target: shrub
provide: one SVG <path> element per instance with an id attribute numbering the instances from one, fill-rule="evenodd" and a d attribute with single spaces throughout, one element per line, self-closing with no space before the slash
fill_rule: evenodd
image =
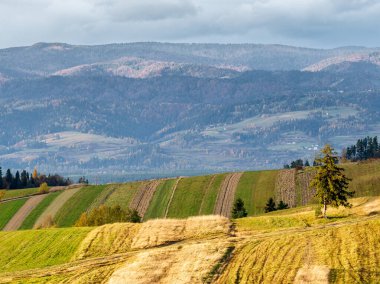
<path id="1" fill-rule="evenodd" d="M 41 184 L 38 191 L 40 193 L 47 193 L 49 190 L 48 186 L 46 182 L 45 182 Z"/>
<path id="2" fill-rule="evenodd" d="M 82 214 L 74 226 L 97 226 L 114 223 L 121 222 L 127 222 L 138 223 L 142 221 L 136 210 L 127 209 L 127 210 L 122 209 L 119 205 L 113 207 L 109 207 L 104 205 L 99 206 L 101 207 L 96 208 L 89 212 L 82 213 Z"/>

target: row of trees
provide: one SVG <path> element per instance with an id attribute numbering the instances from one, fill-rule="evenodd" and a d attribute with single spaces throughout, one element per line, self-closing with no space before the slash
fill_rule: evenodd
<path id="1" fill-rule="evenodd" d="M 358 139 L 356 144 L 348 147 L 342 151 L 342 158 L 345 160 L 355 161 L 371 159 L 372 158 L 380 158 L 380 145 L 379 145 L 377 136 L 373 137 L 368 136 L 362 139 Z"/>
<path id="2" fill-rule="evenodd" d="M 291 169 L 298 168 L 309 167 L 310 165 L 309 161 L 307 160 L 305 160 L 305 163 L 302 159 L 298 159 L 294 161 L 293 160 L 290 164 L 286 164 L 284 165 L 284 169 Z M 314 164 L 313 166 L 315 166 Z"/>
<path id="3" fill-rule="evenodd" d="M 65 178 L 57 174 L 53 175 L 49 175 L 47 176 L 43 174 L 38 174 L 37 170 L 35 169 L 32 174 L 31 174 L 25 170 L 21 171 L 21 174 L 18 170 L 14 175 L 9 168 L 3 177 L 3 172 L 0 166 L 0 189 L 14 189 L 33 188 L 38 187 L 45 182 L 49 186 L 66 186 L 72 183 L 69 178 Z"/>

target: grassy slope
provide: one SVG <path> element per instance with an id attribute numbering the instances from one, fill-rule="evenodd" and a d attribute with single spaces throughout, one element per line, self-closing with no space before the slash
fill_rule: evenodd
<path id="1" fill-rule="evenodd" d="M 93 186 L 83 187 L 70 198 L 60 209 L 54 219 L 55 222 L 58 227 L 64 227 L 73 226 L 83 212 L 85 212 L 91 205 L 97 197 L 102 191 L 107 186 L 103 185 L 98 186 Z"/>
<path id="2" fill-rule="evenodd" d="M 19 197 L 30 195 L 38 192 L 39 188 L 27 188 L 27 189 L 9 190 L 4 190 L 5 194 L 3 198 L 4 199 Z"/>
<path id="3" fill-rule="evenodd" d="M 0 230 L 2 230 L 11 219 L 16 212 L 24 205 L 27 200 L 27 198 L 24 199 L 16 200 L 8 202 L 2 203 L 0 205 Z"/>
<path id="4" fill-rule="evenodd" d="M 71 258 L 79 245 L 84 238 L 92 228 L 69 228 L 65 229 L 54 229 L 36 230 L 9 232 L 0 232 L 0 272 L 9 271 L 13 271 L 37 268 L 68 262 Z"/>
<path id="5" fill-rule="evenodd" d="M 200 176 L 198 177 L 194 177 L 181 179 L 178 185 L 169 208 L 168 217 L 177 218 L 185 218 L 190 216 L 194 216 L 198 215 L 203 196 L 206 189 L 212 177 L 213 176 Z M 186 205 L 183 203 L 186 202 Z"/>
<path id="6" fill-rule="evenodd" d="M 241 178 L 236 192 L 236 198 L 242 198 L 244 202 L 249 215 L 256 215 L 264 212 L 264 208 L 267 201 L 270 197 L 274 197 L 275 191 L 275 184 L 277 173 L 277 171 L 261 171 L 257 172 L 245 172 Z"/>
<path id="7" fill-rule="evenodd" d="M 165 215 L 165 211 L 171 195 L 176 179 L 169 179 L 171 180 L 166 180 L 160 183 L 160 185 L 158 186 L 149 206 L 147 211 L 144 217 L 144 220 L 154 219 L 155 218 L 164 218 Z"/>
<path id="8" fill-rule="evenodd" d="M 373 196 L 380 195 L 380 159 L 375 161 L 359 163 L 344 164 L 343 166 L 345 170 L 348 177 L 352 178 L 352 181 L 350 185 L 350 189 L 355 191 L 357 196 Z"/>
<path id="9" fill-rule="evenodd" d="M 59 191 L 51 193 L 40 202 L 27 217 L 24 221 L 19 229 L 21 230 L 32 229 L 34 225 L 37 220 L 45 210 L 58 195 L 62 193 L 61 191 Z"/>
<path id="10" fill-rule="evenodd" d="M 222 183 L 227 175 L 228 174 L 218 174 L 220 175 L 216 175 L 212 182 L 208 187 L 203 197 L 199 213 L 201 213 L 198 215 L 208 215 L 213 214 L 213 212 L 215 205 L 218 193 Z"/>
<path id="11" fill-rule="evenodd" d="M 139 187 L 141 186 L 142 182 L 132 182 L 134 183 L 119 184 L 112 194 L 109 196 L 105 202 L 105 205 L 110 206 L 120 205 L 121 207 L 125 209 L 129 208 L 130 203 L 134 196 L 138 190 Z"/>

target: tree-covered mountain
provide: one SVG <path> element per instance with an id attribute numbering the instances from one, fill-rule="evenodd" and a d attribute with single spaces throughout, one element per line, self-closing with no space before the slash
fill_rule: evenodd
<path id="1" fill-rule="evenodd" d="M 4 166 L 22 168 L 37 166 L 46 171 L 56 170 L 64 174 L 74 173 L 150 171 L 161 172 L 217 171 L 244 168 L 261 168 L 280 167 L 295 156 L 312 159 L 319 146 L 328 142 L 339 148 L 365 135 L 380 133 L 380 68 L 375 60 L 349 60 L 355 54 L 373 54 L 377 49 L 349 48 L 321 50 L 272 45 L 224 45 L 137 43 L 99 46 L 74 46 L 63 44 L 37 44 L 33 46 L 0 50 L 0 118 L 2 125 L 0 132 L 0 159 Z M 313 65 L 326 67 L 311 72 L 300 70 Z M 334 61 L 337 56 L 347 56 L 347 60 Z M 329 57 L 333 63 L 326 65 Z"/>

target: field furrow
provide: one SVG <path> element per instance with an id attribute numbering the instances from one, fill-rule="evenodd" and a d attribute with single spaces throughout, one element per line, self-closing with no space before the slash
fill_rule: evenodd
<path id="1" fill-rule="evenodd" d="M 34 225 L 34 228 L 40 228 L 45 226 L 47 221 L 54 219 L 55 216 L 60 209 L 74 194 L 80 190 L 80 188 L 71 188 L 73 189 L 68 189 L 64 191 L 56 198 L 54 200 L 39 217 Z"/>
<path id="2" fill-rule="evenodd" d="M 138 211 L 139 216 L 143 219 L 151 201 L 156 190 L 161 181 L 159 180 L 154 180 L 141 186 L 138 191 L 131 203 L 130 208 Z"/>
<path id="3" fill-rule="evenodd" d="M 47 193 L 43 195 L 39 195 L 35 196 L 29 198 L 25 203 L 17 212 L 7 224 L 3 229 L 3 231 L 13 231 L 18 229 L 22 224 L 27 217 L 32 211 L 43 199 L 47 197 Z"/>
<path id="4" fill-rule="evenodd" d="M 166 219 L 168 217 L 169 209 L 171 204 L 176 190 L 179 182 L 180 182 L 181 178 L 178 178 L 173 187 L 171 196 L 170 197 L 169 201 L 166 207 L 165 216 Z"/>
<path id="5" fill-rule="evenodd" d="M 290 208 L 296 206 L 296 172 L 295 168 L 290 170 L 282 170 L 278 172 L 276 181 L 275 190 L 276 196 L 275 198 L 277 203 L 281 200 L 288 204 Z"/>
<path id="6" fill-rule="evenodd" d="M 231 215 L 232 206 L 235 198 L 235 193 L 240 179 L 242 175 L 242 173 L 234 173 L 228 175 L 223 182 L 218 194 L 216 203 L 214 211 L 214 214 L 219 215 L 225 216 L 226 217 L 230 217 Z"/>

